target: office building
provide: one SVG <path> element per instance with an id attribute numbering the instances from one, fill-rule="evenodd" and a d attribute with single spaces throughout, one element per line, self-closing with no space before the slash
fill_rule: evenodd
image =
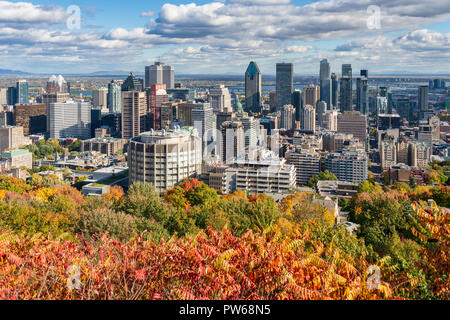
<path id="1" fill-rule="evenodd" d="M 107 104 L 108 88 L 104 87 L 100 88 L 98 88 L 93 90 L 92 95 L 93 93 L 93 108 L 98 108 L 102 109 L 107 108 Z"/>
<path id="2" fill-rule="evenodd" d="M 294 91 L 294 82 L 293 80 L 294 68 L 292 63 L 278 63 L 276 66 L 276 90 L 277 110 L 281 110 L 282 106 L 291 104 L 292 98 L 292 94 Z"/>
<path id="3" fill-rule="evenodd" d="M 397 156 L 398 154 L 397 149 L 397 145 L 394 139 L 390 138 L 382 141 L 381 142 L 379 150 L 381 162 L 381 166 L 383 170 L 387 170 L 392 166 L 397 164 Z"/>
<path id="4" fill-rule="evenodd" d="M 292 130 L 295 129 L 295 116 L 296 112 L 295 108 L 291 105 L 286 105 L 281 108 L 281 112 L 280 127 L 282 129 L 288 130 Z"/>
<path id="5" fill-rule="evenodd" d="M 141 133 L 146 131 L 147 109 L 147 96 L 145 92 L 135 91 L 122 91 L 122 139 L 130 139 L 139 136 Z"/>
<path id="6" fill-rule="evenodd" d="M 386 111 L 383 113 L 392 114 L 393 112 L 393 96 L 392 89 L 389 87 L 379 87 L 378 90 L 378 96 L 386 98 L 387 102 L 387 104 Z"/>
<path id="7" fill-rule="evenodd" d="M 428 111 L 429 107 L 429 87 L 427 86 L 420 86 L 419 88 L 418 99 L 418 103 L 419 111 L 421 112 Z"/>
<path id="8" fill-rule="evenodd" d="M 70 100 L 70 94 L 68 93 L 44 93 L 42 96 L 42 103 L 46 105 L 47 109 L 47 123 L 46 128 L 48 132 L 50 129 L 50 104 L 55 103 L 63 103 Z"/>
<path id="9" fill-rule="evenodd" d="M 16 87 L 17 91 L 16 90 L 17 96 L 16 103 L 20 105 L 27 105 L 29 102 L 29 92 L 28 84 L 26 80 L 19 80 L 17 83 Z"/>
<path id="10" fill-rule="evenodd" d="M 310 105 L 306 105 L 304 108 L 304 114 L 302 124 L 302 130 L 310 132 L 315 133 L 316 129 L 316 110 L 314 106 Z"/>
<path id="11" fill-rule="evenodd" d="M 128 155 L 129 177 L 130 184 L 137 182 L 152 183 L 160 193 L 178 184 L 187 178 L 197 177 L 201 172 L 202 159 L 201 142 L 197 139 L 195 130 L 191 128 L 191 130 L 163 130 L 143 133 L 130 141 L 128 149 Z"/>
<path id="12" fill-rule="evenodd" d="M 171 66 L 167 66 L 163 63 L 157 62 L 151 66 L 147 66 L 145 69 L 145 88 L 150 88 L 154 85 L 165 84 L 167 89 L 175 89 L 175 83 L 174 68 Z"/>
<path id="13" fill-rule="evenodd" d="M 49 94 L 63 93 L 67 93 L 68 91 L 67 83 L 62 75 L 56 76 L 57 75 L 52 75 L 49 79 L 47 83 L 46 89 L 46 93 Z"/>
<path id="14" fill-rule="evenodd" d="M 6 88 L 0 88 L 0 106 L 7 105 L 8 103 L 8 89 Z"/>
<path id="15" fill-rule="evenodd" d="M 367 145 L 368 134 L 367 129 L 367 116 L 363 115 L 356 111 L 352 112 L 347 112 L 338 115 L 338 133 L 343 133 L 352 134 L 355 138 L 359 139 L 359 141 L 365 145 Z"/>
<path id="16" fill-rule="evenodd" d="M 414 111 L 409 98 L 406 98 L 402 99 L 398 99 L 397 102 L 397 111 L 398 113 L 402 119 L 406 119 L 410 124 L 415 121 L 414 120 Z"/>
<path id="17" fill-rule="evenodd" d="M 320 101 L 320 95 L 321 95 L 320 91 L 320 87 L 312 85 L 303 88 L 303 106 L 310 105 L 316 107 L 318 102 Z"/>
<path id="18" fill-rule="evenodd" d="M 368 81 L 367 77 L 360 76 L 362 77 L 357 78 L 357 103 L 356 110 L 360 112 L 363 115 L 369 115 L 369 88 Z M 362 70 L 362 73 L 365 73 L 364 70 Z"/>
<path id="19" fill-rule="evenodd" d="M 321 61 L 320 66 L 320 100 L 326 103 L 331 109 L 332 105 L 332 87 L 331 68 L 330 63 L 326 60 L 328 59 L 325 59 Z"/>
<path id="20" fill-rule="evenodd" d="M 353 79 L 352 68 L 350 64 L 344 64 L 342 67 L 342 74 L 340 86 L 340 109 L 342 113 L 353 110 Z"/>
<path id="21" fill-rule="evenodd" d="M 158 85 L 153 85 L 149 88 L 146 89 L 148 102 L 148 108 L 147 113 L 148 111 L 149 120 L 148 129 L 152 129 L 157 130 L 163 129 L 161 125 L 161 109 L 163 105 L 169 103 L 169 97 L 166 91 L 166 84 L 156 84 Z"/>
<path id="22" fill-rule="evenodd" d="M 110 113 L 121 113 L 122 111 L 122 98 L 121 93 L 122 91 L 121 86 L 118 82 L 113 80 L 108 85 L 107 102 L 107 106 L 109 110 Z"/>
<path id="23" fill-rule="evenodd" d="M 69 101 L 62 103 L 50 103 L 50 115 L 49 119 L 50 125 L 49 129 L 50 131 L 50 139 L 72 138 L 87 139 L 91 138 L 91 105 L 89 102 L 81 101 Z"/>
<path id="24" fill-rule="evenodd" d="M 339 80 L 339 76 L 334 73 L 333 72 L 331 76 L 332 86 L 332 105 L 334 109 L 339 109 L 339 105 L 340 97 L 339 98 L 340 91 Z"/>
<path id="25" fill-rule="evenodd" d="M 222 140 L 219 146 L 222 148 L 221 153 L 221 159 L 224 164 L 227 164 L 241 158 L 245 155 L 245 137 L 244 128 L 241 122 L 235 121 L 229 121 L 223 123 L 221 127 L 221 132 Z"/>
<path id="26" fill-rule="evenodd" d="M 134 76 L 133 73 L 130 73 L 128 77 L 123 83 L 121 89 L 122 87 L 122 92 L 128 92 L 135 91 L 139 92 L 144 90 L 143 89 L 142 81 Z"/>
<path id="27" fill-rule="evenodd" d="M 214 113 L 210 103 L 196 103 L 192 111 L 192 125 L 196 128 L 199 135 L 203 142 L 202 145 L 202 150 L 203 154 L 209 154 L 212 150 L 207 150 L 207 146 L 213 141 L 215 137 L 216 123 L 216 118 L 214 117 Z"/>
<path id="28" fill-rule="evenodd" d="M 248 112 L 260 112 L 262 103 L 261 99 L 262 89 L 262 75 L 258 66 L 255 62 L 251 61 L 245 73 L 245 103 L 246 105 L 245 110 Z"/>
<path id="29" fill-rule="evenodd" d="M 209 101 L 215 113 L 222 112 L 233 112 L 233 109 L 231 103 L 231 96 L 229 90 L 223 85 L 219 85 L 215 87 L 210 89 L 209 96 Z"/>
<path id="30" fill-rule="evenodd" d="M 336 132 L 338 129 L 337 121 L 338 117 L 338 112 L 335 110 L 331 110 L 325 112 L 322 117 L 322 123 L 319 122 L 319 125 L 326 130 Z"/>
<path id="31" fill-rule="evenodd" d="M 292 104 L 296 112 L 295 115 L 295 120 L 299 122 L 301 122 L 303 117 L 302 102 L 302 92 L 298 90 L 295 90 L 292 96 Z"/>
<path id="32" fill-rule="evenodd" d="M 13 116 L 15 125 L 23 128 L 23 132 L 25 136 L 33 134 L 44 134 L 47 130 L 47 106 L 44 104 L 34 104 L 32 105 L 18 105 L 14 106 Z"/>

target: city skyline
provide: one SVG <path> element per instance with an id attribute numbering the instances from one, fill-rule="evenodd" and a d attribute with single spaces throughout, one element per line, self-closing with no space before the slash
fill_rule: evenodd
<path id="1" fill-rule="evenodd" d="M 275 74 L 275 63 L 288 62 L 295 64 L 297 74 L 317 74 L 317 63 L 326 58 L 331 64 L 331 72 L 339 73 L 341 64 L 352 62 L 354 70 L 365 69 L 373 70 L 372 74 L 385 73 L 441 73 L 449 67 L 450 9 L 445 1 L 337 1 L 274 1 L 270 0 L 184 1 L 130 1 L 123 3 L 95 2 L 95 7 L 86 1 L 65 1 L 37 0 L 29 2 L 0 1 L 0 68 L 36 73 L 54 73 L 64 68 L 64 73 L 95 72 L 104 70 L 119 71 L 143 71 L 143 67 L 161 60 L 169 65 L 173 65 L 179 74 L 198 74 L 211 73 L 211 68 L 218 74 L 240 74 L 252 59 L 256 61 L 263 74 Z M 78 29 L 75 11 L 67 12 L 71 5 L 79 6 L 81 15 Z"/>

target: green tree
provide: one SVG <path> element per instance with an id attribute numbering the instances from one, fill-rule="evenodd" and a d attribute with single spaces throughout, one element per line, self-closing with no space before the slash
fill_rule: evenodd
<path id="1" fill-rule="evenodd" d="M 317 175 L 314 176 L 309 180 L 307 185 L 311 188 L 315 189 L 317 187 L 317 183 L 320 181 L 336 181 L 338 180 L 336 176 L 332 173 L 330 171 L 326 170 L 326 171 L 321 172 Z"/>

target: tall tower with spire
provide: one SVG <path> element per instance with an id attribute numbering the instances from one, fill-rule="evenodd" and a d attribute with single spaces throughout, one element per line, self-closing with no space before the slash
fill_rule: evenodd
<path id="1" fill-rule="evenodd" d="M 255 62 L 251 61 L 249 65 L 245 74 L 245 100 L 246 104 L 245 109 L 248 113 L 249 111 L 256 112 L 260 112 L 261 108 L 262 79 L 262 75 L 258 66 Z"/>

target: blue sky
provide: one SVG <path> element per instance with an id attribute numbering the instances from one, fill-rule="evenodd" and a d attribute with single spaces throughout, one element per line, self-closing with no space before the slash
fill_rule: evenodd
<path id="1" fill-rule="evenodd" d="M 294 62 L 296 74 L 318 73 L 320 59 L 326 58 L 331 62 L 333 71 L 338 72 L 342 63 L 352 63 L 355 69 L 367 68 L 374 73 L 414 72 L 439 73 L 450 73 L 450 7 L 447 0 L 331 0 L 309 1 L 287 0 L 240 0 L 142 1 L 138 0 L 116 1 L 58 0 L 0 1 L 0 68 L 46 73 L 62 73 L 108 71 L 142 71 L 146 65 L 158 60 L 174 65 L 177 73 L 205 73 L 238 74 L 244 72 L 250 60 L 256 60 L 264 74 L 274 74 L 276 62 L 285 61 Z M 72 4 L 81 7 L 82 20 L 80 30 L 68 29 L 66 22 L 70 17 L 65 10 Z"/>

